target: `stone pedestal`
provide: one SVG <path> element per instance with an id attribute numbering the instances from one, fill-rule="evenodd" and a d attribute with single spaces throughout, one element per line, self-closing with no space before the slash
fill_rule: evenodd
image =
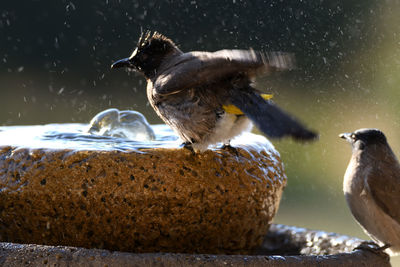
<path id="1" fill-rule="evenodd" d="M 223 267 L 227 266 L 236 267 L 287 267 L 291 266 L 302 267 L 320 266 L 327 267 L 336 267 L 340 266 L 347 267 L 390 267 L 389 256 L 383 252 L 375 253 L 369 250 L 355 249 L 363 241 L 356 238 L 330 233 L 280 225 L 272 225 L 260 251 L 261 255 L 228 255 L 153 253 L 137 253 L 115 252 L 105 250 L 77 248 L 73 247 L 29 245 L 25 245 L 6 243 L 0 243 L 0 264 L 11 267 L 48 265 L 53 266 L 104 266 L 115 267 L 124 266 L 169 267 L 182 266 L 205 267 Z"/>
<path id="2" fill-rule="evenodd" d="M 45 147 L 33 148 L 14 144 L 0 146 L 0 240 L 8 242 L 73 246 L 135 252 L 157 252 L 251 254 L 261 243 L 278 208 L 281 195 L 287 181 L 279 155 L 265 138 L 249 134 L 245 139 L 249 144 L 238 145 L 237 153 L 221 150 L 211 150 L 195 155 L 185 149 L 174 148 L 120 149 L 76 148 L 72 146 L 63 148 Z M 256 145 L 252 144 L 251 138 L 258 140 Z M 28 133 L 30 129 L 19 129 Z"/>

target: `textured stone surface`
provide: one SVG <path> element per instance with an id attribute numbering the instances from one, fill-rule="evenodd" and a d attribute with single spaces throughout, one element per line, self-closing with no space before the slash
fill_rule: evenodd
<path id="1" fill-rule="evenodd" d="M 0 240 L 9 242 L 75 246 L 137 252 L 232 253 L 251 253 L 260 245 L 277 210 L 286 179 L 279 155 L 266 144 L 265 148 L 259 149 L 244 147 L 238 149 L 239 154 L 216 150 L 194 155 L 184 149 L 145 149 L 133 151 L 115 151 L 52 149 L 29 148 L 10 146 L 0 146 Z"/>
<path id="2" fill-rule="evenodd" d="M 264 243 L 264 252 L 268 255 L 280 255 L 278 256 L 218 255 L 189 254 L 155 253 L 138 254 L 92 249 L 85 249 L 73 247 L 60 247 L 32 245 L 24 245 L 5 243 L 0 243 L 0 265 L 13 267 L 22 266 L 110 266 L 161 266 L 165 267 L 172 266 L 226 266 L 245 267 L 272 266 L 276 267 L 299 266 L 314 266 L 335 267 L 340 266 L 353 267 L 386 267 L 390 266 L 388 254 L 376 253 L 366 250 L 353 250 L 363 241 L 358 239 L 336 234 L 279 225 L 272 225 Z"/>

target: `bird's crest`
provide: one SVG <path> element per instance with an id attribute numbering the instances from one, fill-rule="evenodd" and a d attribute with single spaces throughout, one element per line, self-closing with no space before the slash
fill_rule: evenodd
<path id="1" fill-rule="evenodd" d="M 137 46 L 140 50 L 150 45 L 157 47 L 157 46 L 161 46 L 165 47 L 167 44 L 175 48 L 177 47 L 175 43 L 170 39 L 160 33 L 156 31 L 152 32 L 149 30 L 146 31 L 141 33 Z"/>

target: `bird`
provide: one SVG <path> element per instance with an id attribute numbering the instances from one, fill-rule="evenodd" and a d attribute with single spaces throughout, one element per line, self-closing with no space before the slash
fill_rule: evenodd
<path id="1" fill-rule="evenodd" d="M 267 137 L 278 138 L 290 136 L 297 140 L 316 140 L 317 134 L 305 127 L 293 117 L 282 110 L 269 99 L 271 95 L 263 94 L 252 85 L 255 76 L 263 72 L 269 73 L 274 71 L 285 70 L 294 68 L 294 57 L 293 53 L 275 52 L 264 53 L 252 50 L 230 50 L 226 49 L 213 52 L 200 51 L 182 52 L 172 40 L 157 32 L 146 31 L 141 34 L 136 47 L 130 57 L 118 60 L 111 65 L 111 69 L 126 68 L 143 74 L 147 81 L 147 96 L 151 105 L 160 118 L 175 131 L 183 142 L 183 147 L 196 152 L 203 152 L 211 145 L 222 143 L 226 147 L 230 147 L 230 140 L 245 131 L 250 131 L 252 127 L 252 121 Z"/>
<path id="2" fill-rule="evenodd" d="M 384 251 L 393 256 L 400 254 L 400 167 L 399 162 L 389 145 L 383 132 L 378 129 L 364 128 L 351 133 L 343 133 L 338 136 L 348 141 L 352 147 L 352 155 L 344 176 L 343 189 L 346 200 L 353 216 L 367 234 L 380 246 L 377 250 Z"/>

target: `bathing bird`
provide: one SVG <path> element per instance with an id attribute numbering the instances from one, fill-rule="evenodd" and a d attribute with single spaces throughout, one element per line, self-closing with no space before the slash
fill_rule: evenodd
<path id="1" fill-rule="evenodd" d="M 343 188 L 346 200 L 354 217 L 368 235 L 381 246 L 378 250 L 384 251 L 394 256 L 400 252 L 400 166 L 397 159 L 389 145 L 383 132 L 377 129 L 360 129 L 352 133 L 345 133 L 338 135 L 342 138 L 348 141 L 352 147 L 352 154 L 351 159 L 344 176 Z"/>
<path id="2" fill-rule="evenodd" d="M 282 110 L 269 99 L 272 95 L 266 95 L 255 89 L 252 83 L 257 74 L 293 69 L 295 64 L 293 53 L 274 52 L 266 53 L 250 50 L 222 50 L 214 52 L 182 52 L 172 40 L 157 32 L 152 33 L 148 31 L 141 35 L 136 47 L 130 57 L 119 60 L 112 64 L 112 68 L 127 68 L 142 73 L 147 81 L 147 96 L 150 103 L 160 118 L 176 132 L 183 141 L 184 147 L 196 152 L 206 150 L 208 146 L 220 143 L 228 146 L 231 139 L 245 131 L 249 131 L 252 126 L 252 122 L 266 135 L 273 138 L 280 138 L 286 136 L 290 136 L 297 140 L 311 140 L 317 137 L 316 133 L 306 128 L 293 117 Z"/>

